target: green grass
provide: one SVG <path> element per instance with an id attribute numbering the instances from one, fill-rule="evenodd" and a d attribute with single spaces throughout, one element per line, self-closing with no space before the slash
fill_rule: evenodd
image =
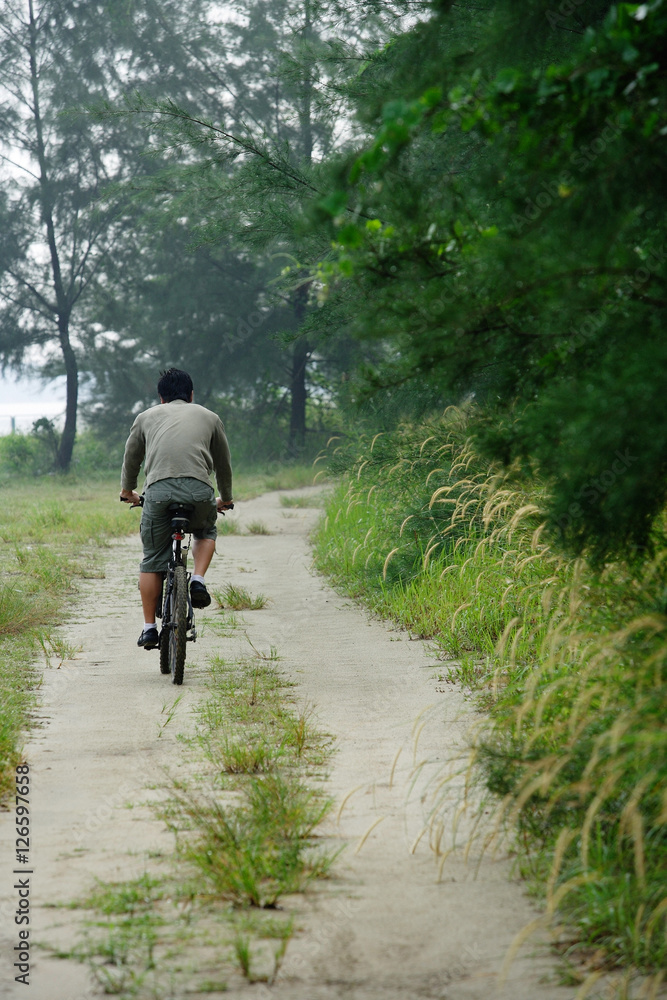
<path id="1" fill-rule="evenodd" d="M 220 609 L 228 609 L 232 611 L 253 610 L 259 610 L 267 606 L 268 599 L 265 595 L 259 594 L 253 597 L 247 589 L 230 583 L 225 586 L 222 591 L 214 591 L 213 595 Z"/>
<path id="2" fill-rule="evenodd" d="M 21 479 L 21 470 L 30 467 L 37 475 L 42 461 L 41 445 L 28 436 L 1 438 L 0 497 L 0 802 L 12 783 L 13 769 L 20 759 L 23 735 L 35 702 L 38 674 L 35 665 L 42 655 L 68 656 L 56 632 L 66 619 L 66 609 L 77 591 L 77 580 L 102 575 L 100 551 L 108 547 L 110 539 L 138 533 L 140 513 L 118 502 L 120 467 L 117 473 L 90 474 L 80 469 L 67 477 L 54 475 Z M 243 500 L 269 490 L 294 488 L 313 483 L 314 469 L 310 466 L 288 465 L 235 473 L 235 496 Z M 218 529 L 222 535 L 240 532 L 234 520 L 218 518 Z M 92 439 L 84 436 L 81 455 L 96 456 Z"/>
<path id="3" fill-rule="evenodd" d="M 299 496 L 281 495 L 280 500 L 281 506 L 288 508 L 298 508 L 302 509 L 309 508 L 316 508 L 324 506 L 326 498 L 321 493 L 313 496 Z"/>
<path id="4" fill-rule="evenodd" d="M 15 480 L 0 487 L 0 797 L 6 793 L 13 779 L 13 769 L 21 758 L 23 733 L 28 725 L 30 712 L 35 706 L 38 675 L 36 664 L 42 656 L 64 658 L 74 653 L 58 635 L 58 628 L 65 620 L 67 607 L 76 593 L 78 579 L 102 574 L 100 552 L 108 543 L 109 537 L 119 537 L 137 530 L 137 523 L 119 503 L 117 483 L 110 480 L 83 485 L 70 478 L 51 477 L 46 491 L 41 482 Z"/>
<path id="5" fill-rule="evenodd" d="M 176 854 L 150 862 L 154 871 L 124 882 L 97 882 L 87 895 L 71 904 L 88 912 L 87 929 L 80 943 L 64 956 L 86 962 L 103 991 L 124 997 L 162 997 L 225 989 L 235 973 L 251 983 L 273 982 L 294 929 L 294 920 L 279 908 L 282 896 L 304 892 L 313 880 L 327 876 L 335 855 L 319 846 L 316 829 L 332 804 L 322 789 L 323 770 L 331 754 L 331 740 L 316 730 L 310 710 L 297 711 L 292 704 L 292 686 L 277 669 L 275 657 L 250 656 L 231 661 L 215 658 L 211 661 L 206 696 L 197 708 L 196 736 L 181 740 L 180 756 L 188 756 L 192 778 L 171 780 L 166 801 L 156 809 L 176 836 Z"/>
<path id="6" fill-rule="evenodd" d="M 271 491 L 290 490 L 312 485 L 320 467 L 311 465 L 288 464 L 284 465 L 273 465 L 272 467 L 234 473 L 234 490 L 235 500 L 244 501 Z M 321 475 L 317 481 L 322 482 Z"/>
<path id="7" fill-rule="evenodd" d="M 440 421 L 379 436 L 350 458 L 347 471 L 333 493 L 315 540 L 317 565 L 345 592 L 364 601 L 373 611 L 434 642 L 448 662 L 447 675 L 471 686 L 489 721 L 477 733 L 474 752 L 478 785 L 498 803 L 494 819 L 477 827 L 479 850 L 492 846 L 495 830 L 513 837 L 522 870 L 544 898 L 547 908 L 568 920 L 574 948 L 595 950 L 601 968 L 627 967 L 651 975 L 664 966 L 667 883 L 667 739 L 664 722 L 667 663 L 667 562 L 658 537 L 656 560 L 641 572 L 624 564 L 611 564 L 597 575 L 584 562 L 565 559 L 546 541 L 540 511 L 545 486 L 487 468 L 468 443 L 465 416 L 452 410 Z"/>
<path id="8" fill-rule="evenodd" d="M 224 518 L 218 518 L 217 527 L 218 535 L 237 535 L 241 533 L 237 522 L 226 517 Z"/>
<path id="9" fill-rule="evenodd" d="M 248 523 L 247 528 L 248 534 L 255 535 L 269 535 L 272 533 L 268 527 L 261 521 L 253 521 Z"/>
<path id="10" fill-rule="evenodd" d="M 282 895 L 303 891 L 311 880 L 327 875 L 332 857 L 314 849 L 313 834 L 331 806 L 330 800 L 309 783 L 304 767 L 322 767 L 329 755 L 329 740 L 318 733 L 307 710 L 294 714 L 286 700 L 289 688 L 273 661 L 254 656 L 231 663 L 218 658 L 213 662 L 209 696 L 199 708 L 200 725 L 198 739 L 222 789 L 242 792 L 241 804 L 202 795 L 200 790 L 177 796 L 178 824 L 197 831 L 196 838 L 185 837 L 183 850 L 188 860 L 200 870 L 212 892 L 237 905 L 274 908 Z"/>

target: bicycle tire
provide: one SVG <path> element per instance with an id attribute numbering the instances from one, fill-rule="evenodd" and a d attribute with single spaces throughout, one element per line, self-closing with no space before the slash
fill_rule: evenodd
<path id="1" fill-rule="evenodd" d="M 169 623 L 171 619 L 171 595 L 164 597 L 164 583 L 163 586 L 163 594 L 164 600 L 161 599 L 160 615 L 162 622 L 162 627 L 160 633 L 159 662 L 160 670 L 161 674 L 165 675 L 170 674 L 171 670 L 170 663 L 170 647 L 169 638 L 170 634 Z M 167 582 L 167 592 L 168 590 L 168 580 Z"/>
<path id="2" fill-rule="evenodd" d="M 168 624 L 169 618 L 164 621 L 160 636 L 160 645 L 159 658 L 160 672 L 165 675 L 171 673 L 170 658 L 170 644 L 169 640 L 170 634 L 170 630 Z"/>
<path id="3" fill-rule="evenodd" d="M 187 576 L 185 566 L 179 565 L 175 567 L 171 603 L 172 614 L 169 632 L 169 658 L 172 682 L 177 685 L 181 685 L 183 681 L 186 652 L 187 630 Z"/>

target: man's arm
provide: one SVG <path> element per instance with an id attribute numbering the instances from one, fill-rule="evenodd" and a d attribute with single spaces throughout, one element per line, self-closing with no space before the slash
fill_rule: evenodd
<path id="1" fill-rule="evenodd" d="M 231 455 L 222 423 L 218 418 L 216 422 L 211 443 L 211 452 L 218 490 L 223 506 L 233 503 Z"/>
<path id="2" fill-rule="evenodd" d="M 138 480 L 139 471 L 145 455 L 145 438 L 138 417 L 132 427 L 126 443 L 121 474 L 121 496 L 137 502 L 135 490 Z"/>

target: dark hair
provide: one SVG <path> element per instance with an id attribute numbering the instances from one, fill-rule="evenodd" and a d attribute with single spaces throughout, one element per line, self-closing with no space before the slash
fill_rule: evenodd
<path id="1" fill-rule="evenodd" d="M 160 373 L 160 378 L 157 385 L 157 390 L 160 397 L 166 402 L 170 402 L 174 400 L 179 399 L 189 402 L 193 389 L 193 383 L 191 377 L 187 372 L 175 368 L 171 368 Z"/>

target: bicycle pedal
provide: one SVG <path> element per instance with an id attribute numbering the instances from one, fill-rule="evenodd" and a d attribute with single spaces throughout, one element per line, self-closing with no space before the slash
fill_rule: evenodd
<path id="1" fill-rule="evenodd" d="M 190 635 L 186 635 L 186 641 L 191 642 L 195 642 L 197 638 L 197 636 L 196 632 L 194 632 Z"/>

